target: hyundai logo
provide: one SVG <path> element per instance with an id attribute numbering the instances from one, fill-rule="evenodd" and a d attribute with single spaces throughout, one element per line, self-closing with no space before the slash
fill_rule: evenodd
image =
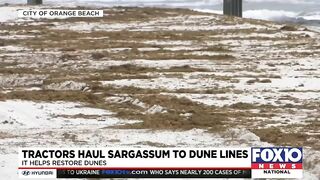
<path id="1" fill-rule="evenodd" d="M 22 175 L 26 176 L 30 175 L 30 171 L 22 171 Z"/>

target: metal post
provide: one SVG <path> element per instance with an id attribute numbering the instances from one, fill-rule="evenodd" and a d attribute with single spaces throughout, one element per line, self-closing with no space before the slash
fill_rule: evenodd
<path id="1" fill-rule="evenodd" d="M 39 5 L 43 3 L 42 0 L 27 0 L 27 4 L 30 5 Z"/>
<path id="2" fill-rule="evenodd" d="M 223 9 L 224 15 L 235 16 L 242 17 L 242 0 L 224 0 L 223 5 Z"/>

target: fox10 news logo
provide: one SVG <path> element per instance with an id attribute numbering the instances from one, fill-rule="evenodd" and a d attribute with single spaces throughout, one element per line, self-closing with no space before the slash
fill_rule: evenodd
<path id="1" fill-rule="evenodd" d="M 252 154 L 252 178 L 303 178 L 303 150 L 302 148 L 284 147 L 269 147 L 271 148 L 266 147 L 266 148 L 251 148 Z"/>

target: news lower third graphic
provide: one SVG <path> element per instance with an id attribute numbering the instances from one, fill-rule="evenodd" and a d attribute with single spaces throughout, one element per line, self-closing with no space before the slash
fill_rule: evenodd
<path id="1" fill-rule="evenodd" d="M 20 9 L 22 10 L 18 10 L 17 13 L 19 18 L 32 18 L 36 19 L 43 18 L 63 18 L 80 17 L 91 18 L 102 17 L 105 15 L 104 14 L 103 10 L 77 10 L 69 9 L 71 10 L 65 9 Z"/>
<path id="2" fill-rule="evenodd" d="M 303 172 L 302 163 L 303 153 L 302 148 L 274 147 L 270 148 L 260 148 L 256 147 L 254 148 L 161 148 L 148 148 L 144 149 L 136 148 L 72 148 L 60 149 L 54 148 L 50 149 L 42 148 L 25 148 L 19 150 L 19 177 L 22 178 L 123 178 L 302 178 Z"/>

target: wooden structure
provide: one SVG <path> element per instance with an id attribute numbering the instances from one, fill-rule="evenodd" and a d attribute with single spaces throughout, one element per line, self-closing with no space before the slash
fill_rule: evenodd
<path id="1" fill-rule="evenodd" d="M 242 0 L 224 0 L 223 5 L 223 13 L 224 15 L 235 16 L 242 17 Z"/>

